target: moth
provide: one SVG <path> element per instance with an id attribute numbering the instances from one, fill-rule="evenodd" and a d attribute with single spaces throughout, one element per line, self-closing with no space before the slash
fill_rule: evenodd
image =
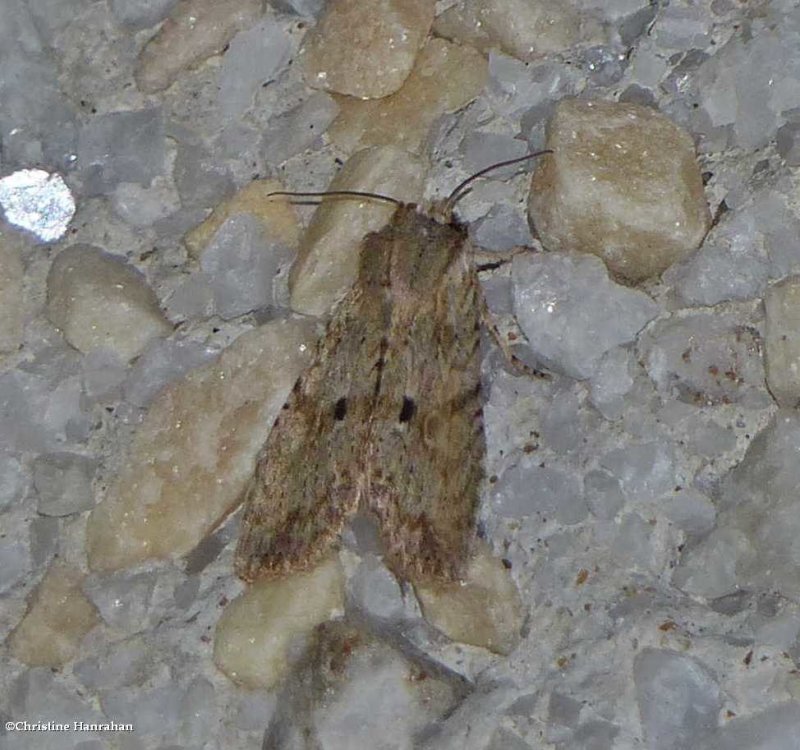
<path id="1" fill-rule="evenodd" d="M 482 482 L 485 449 L 481 400 L 480 335 L 484 304 L 465 227 L 452 218 L 453 206 L 468 190 L 467 185 L 491 169 L 532 158 L 539 153 L 497 164 L 472 176 L 426 214 L 413 204 L 398 203 L 389 225 L 362 240 L 356 283 L 336 308 L 308 369 L 297 380 L 264 445 L 244 497 L 245 509 L 235 562 L 237 575 L 247 581 L 288 573 L 314 564 L 336 543 L 348 519 L 360 509 L 372 513 L 377 520 L 387 565 L 404 581 L 459 580 L 470 552 Z"/>

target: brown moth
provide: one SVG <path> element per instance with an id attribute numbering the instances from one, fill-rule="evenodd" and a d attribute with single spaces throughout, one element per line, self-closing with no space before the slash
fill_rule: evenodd
<path id="1" fill-rule="evenodd" d="M 360 508 L 377 517 L 387 565 L 403 580 L 458 580 L 470 552 L 483 474 L 485 447 L 482 418 L 479 346 L 483 300 L 465 228 L 452 219 L 452 205 L 463 195 L 467 180 L 427 215 L 412 204 L 399 204 L 388 226 L 366 237 L 361 246 L 357 282 L 336 308 L 308 370 L 299 378 L 273 426 L 244 497 L 245 510 L 235 564 L 237 574 L 246 581 L 287 573 L 318 562 L 338 539 L 345 523 Z"/>

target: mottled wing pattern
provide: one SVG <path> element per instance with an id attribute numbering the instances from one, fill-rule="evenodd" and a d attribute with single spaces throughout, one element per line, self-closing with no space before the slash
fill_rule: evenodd
<path id="1" fill-rule="evenodd" d="M 391 314 L 384 357 L 380 365 L 380 389 L 373 413 L 366 470 L 365 501 L 378 518 L 388 563 L 401 578 L 413 581 L 460 578 L 470 550 L 482 478 L 485 449 L 480 398 L 480 287 L 466 252 L 466 235 L 458 226 L 442 224 L 420 214 L 397 214 L 390 264 Z"/>
<path id="2" fill-rule="evenodd" d="M 366 443 L 379 373 L 372 365 L 380 359 L 381 333 L 385 326 L 381 305 L 364 295 L 357 284 L 338 306 L 323 338 L 319 343 L 314 362 L 299 379 L 276 421 L 258 459 L 255 473 L 245 493 L 245 510 L 235 564 L 237 574 L 247 582 L 262 577 L 278 575 L 311 565 L 320 559 L 337 539 L 347 518 L 358 506 Z"/>

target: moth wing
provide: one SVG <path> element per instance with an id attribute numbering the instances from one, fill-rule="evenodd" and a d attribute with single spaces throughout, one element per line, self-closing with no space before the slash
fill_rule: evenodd
<path id="1" fill-rule="evenodd" d="M 340 304 L 318 346 L 314 362 L 298 380 L 275 422 L 257 461 L 255 472 L 244 494 L 245 509 L 235 563 L 236 573 L 245 580 L 281 574 L 313 564 L 327 552 L 338 537 L 346 520 L 358 505 L 364 453 L 377 376 L 373 364 L 378 355 L 363 343 L 375 329 L 377 310 L 355 288 Z"/>
<path id="2" fill-rule="evenodd" d="M 480 392 L 480 291 L 475 273 L 461 257 L 453 264 L 434 294 L 411 310 L 394 310 L 394 318 L 409 318 L 408 326 L 393 325 L 393 335 L 404 337 L 403 342 L 389 340 L 379 396 L 374 410 L 367 473 L 367 504 L 378 518 L 387 562 L 404 580 L 459 579 L 470 550 L 482 480 L 485 449 Z"/>

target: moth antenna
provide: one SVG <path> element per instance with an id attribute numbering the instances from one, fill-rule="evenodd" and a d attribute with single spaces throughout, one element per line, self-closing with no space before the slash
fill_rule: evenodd
<path id="1" fill-rule="evenodd" d="M 468 193 L 472 188 L 468 187 L 471 183 L 487 174 L 493 170 L 530 160 L 549 153 L 553 153 L 553 149 L 544 149 L 524 156 L 496 163 L 489 166 L 468 177 L 459 184 L 451 193 L 443 204 L 443 213 L 448 216 L 452 211 L 456 203 Z"/>
<path id="2" fill-rule="evenodd" d="M 335 197 L 348 198 L 357 197 L 388 202 L 398 206 L 402 205 L 402 202 L 394 198 L 376 193 L 366 191 L 344 190 L 334 190 L 332 191 L 308 192 L 282 191 L 275 191 L 268 193 L 266 197 L 278 196 L 319 199 L 319 202 L 328 197 Z"/>

